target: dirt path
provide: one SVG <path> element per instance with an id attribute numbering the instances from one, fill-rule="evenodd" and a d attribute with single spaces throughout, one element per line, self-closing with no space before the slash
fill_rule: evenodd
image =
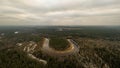
<path id="1" fill-rule="evenodd" d="M 45 40 L 43 44 L 42 51 L 52 56 L 64 56 L 74 54 L 80 50 L 77 48 L 77 47 L 73 42 L 73 40 L 69 39 L 66 40 L 70 43 L 70 47 L 63 51 L 59 51 L 52 49 L 54 48 L 49 47 L 49 39 L 47 38 L 45 38 Z"/>

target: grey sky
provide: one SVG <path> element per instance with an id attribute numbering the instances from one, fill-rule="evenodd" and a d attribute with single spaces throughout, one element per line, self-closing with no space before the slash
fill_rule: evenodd
<path id="1" fill-rule="evenodd" d="M 120 25 L 120 0 L 0 0 L 0 25 Z"/>

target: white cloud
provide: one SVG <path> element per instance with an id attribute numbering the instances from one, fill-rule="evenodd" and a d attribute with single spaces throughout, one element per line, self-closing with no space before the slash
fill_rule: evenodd
<path id="1" fill-rule="evenodd" d="M 119 21 L 120 13 L 120 1 L 118 0 L 28 0 L 1 0 L 0 5 L 0 25 L 9 25 L 9 23 L 10 21 L 12 25 L 16 25 L 16 23 L 20 25 L 54 25 L 88 25 L 120 25 L 120 19 Z M 107 23 L 104 23 L 105 22 Z"/>

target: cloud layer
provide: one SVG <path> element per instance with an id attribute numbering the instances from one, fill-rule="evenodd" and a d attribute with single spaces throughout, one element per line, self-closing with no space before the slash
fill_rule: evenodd
<path id="1" fill-rule="evenodd" d="M 0 3 L 0 25 L 120 25 L 120 1 L 118 0 L 1 0 Z"/>

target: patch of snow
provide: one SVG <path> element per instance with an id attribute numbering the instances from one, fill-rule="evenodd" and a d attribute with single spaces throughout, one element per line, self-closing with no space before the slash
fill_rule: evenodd
<path id="1" fill-rule="evenodd" d="M 35 42 L 31 41 L 30 42 L 29 44 L 25 46 L 24 51 L 31 53 L 33 53 L 35 48 L 36 48 L 37 44 Z"/>
<path id="2" fill-rule="evenodd" d="M 14 34 L 18 34 L 20 32 L 17 31 L 15 32 L 14 33 Z"/>
<path id="3" fill-rule="evenodd" d="M 15 45 L 19 46 L 22 46 L 22 43 L 18 43 Z"/>
<path id="4" fill-rule="evenodd" d="M 26 45 L 23 50 L 24 51 L 26 51 Z"/>
<path id="5" fill-rule="evenodd" d="M 47 63 L 47 61 L 42 59 L 40 59 L 31 54 L 28 54 L 29 58 L 30 56 L 31 58 L 43 63 L 44 64 L 46 65 Z"/>

